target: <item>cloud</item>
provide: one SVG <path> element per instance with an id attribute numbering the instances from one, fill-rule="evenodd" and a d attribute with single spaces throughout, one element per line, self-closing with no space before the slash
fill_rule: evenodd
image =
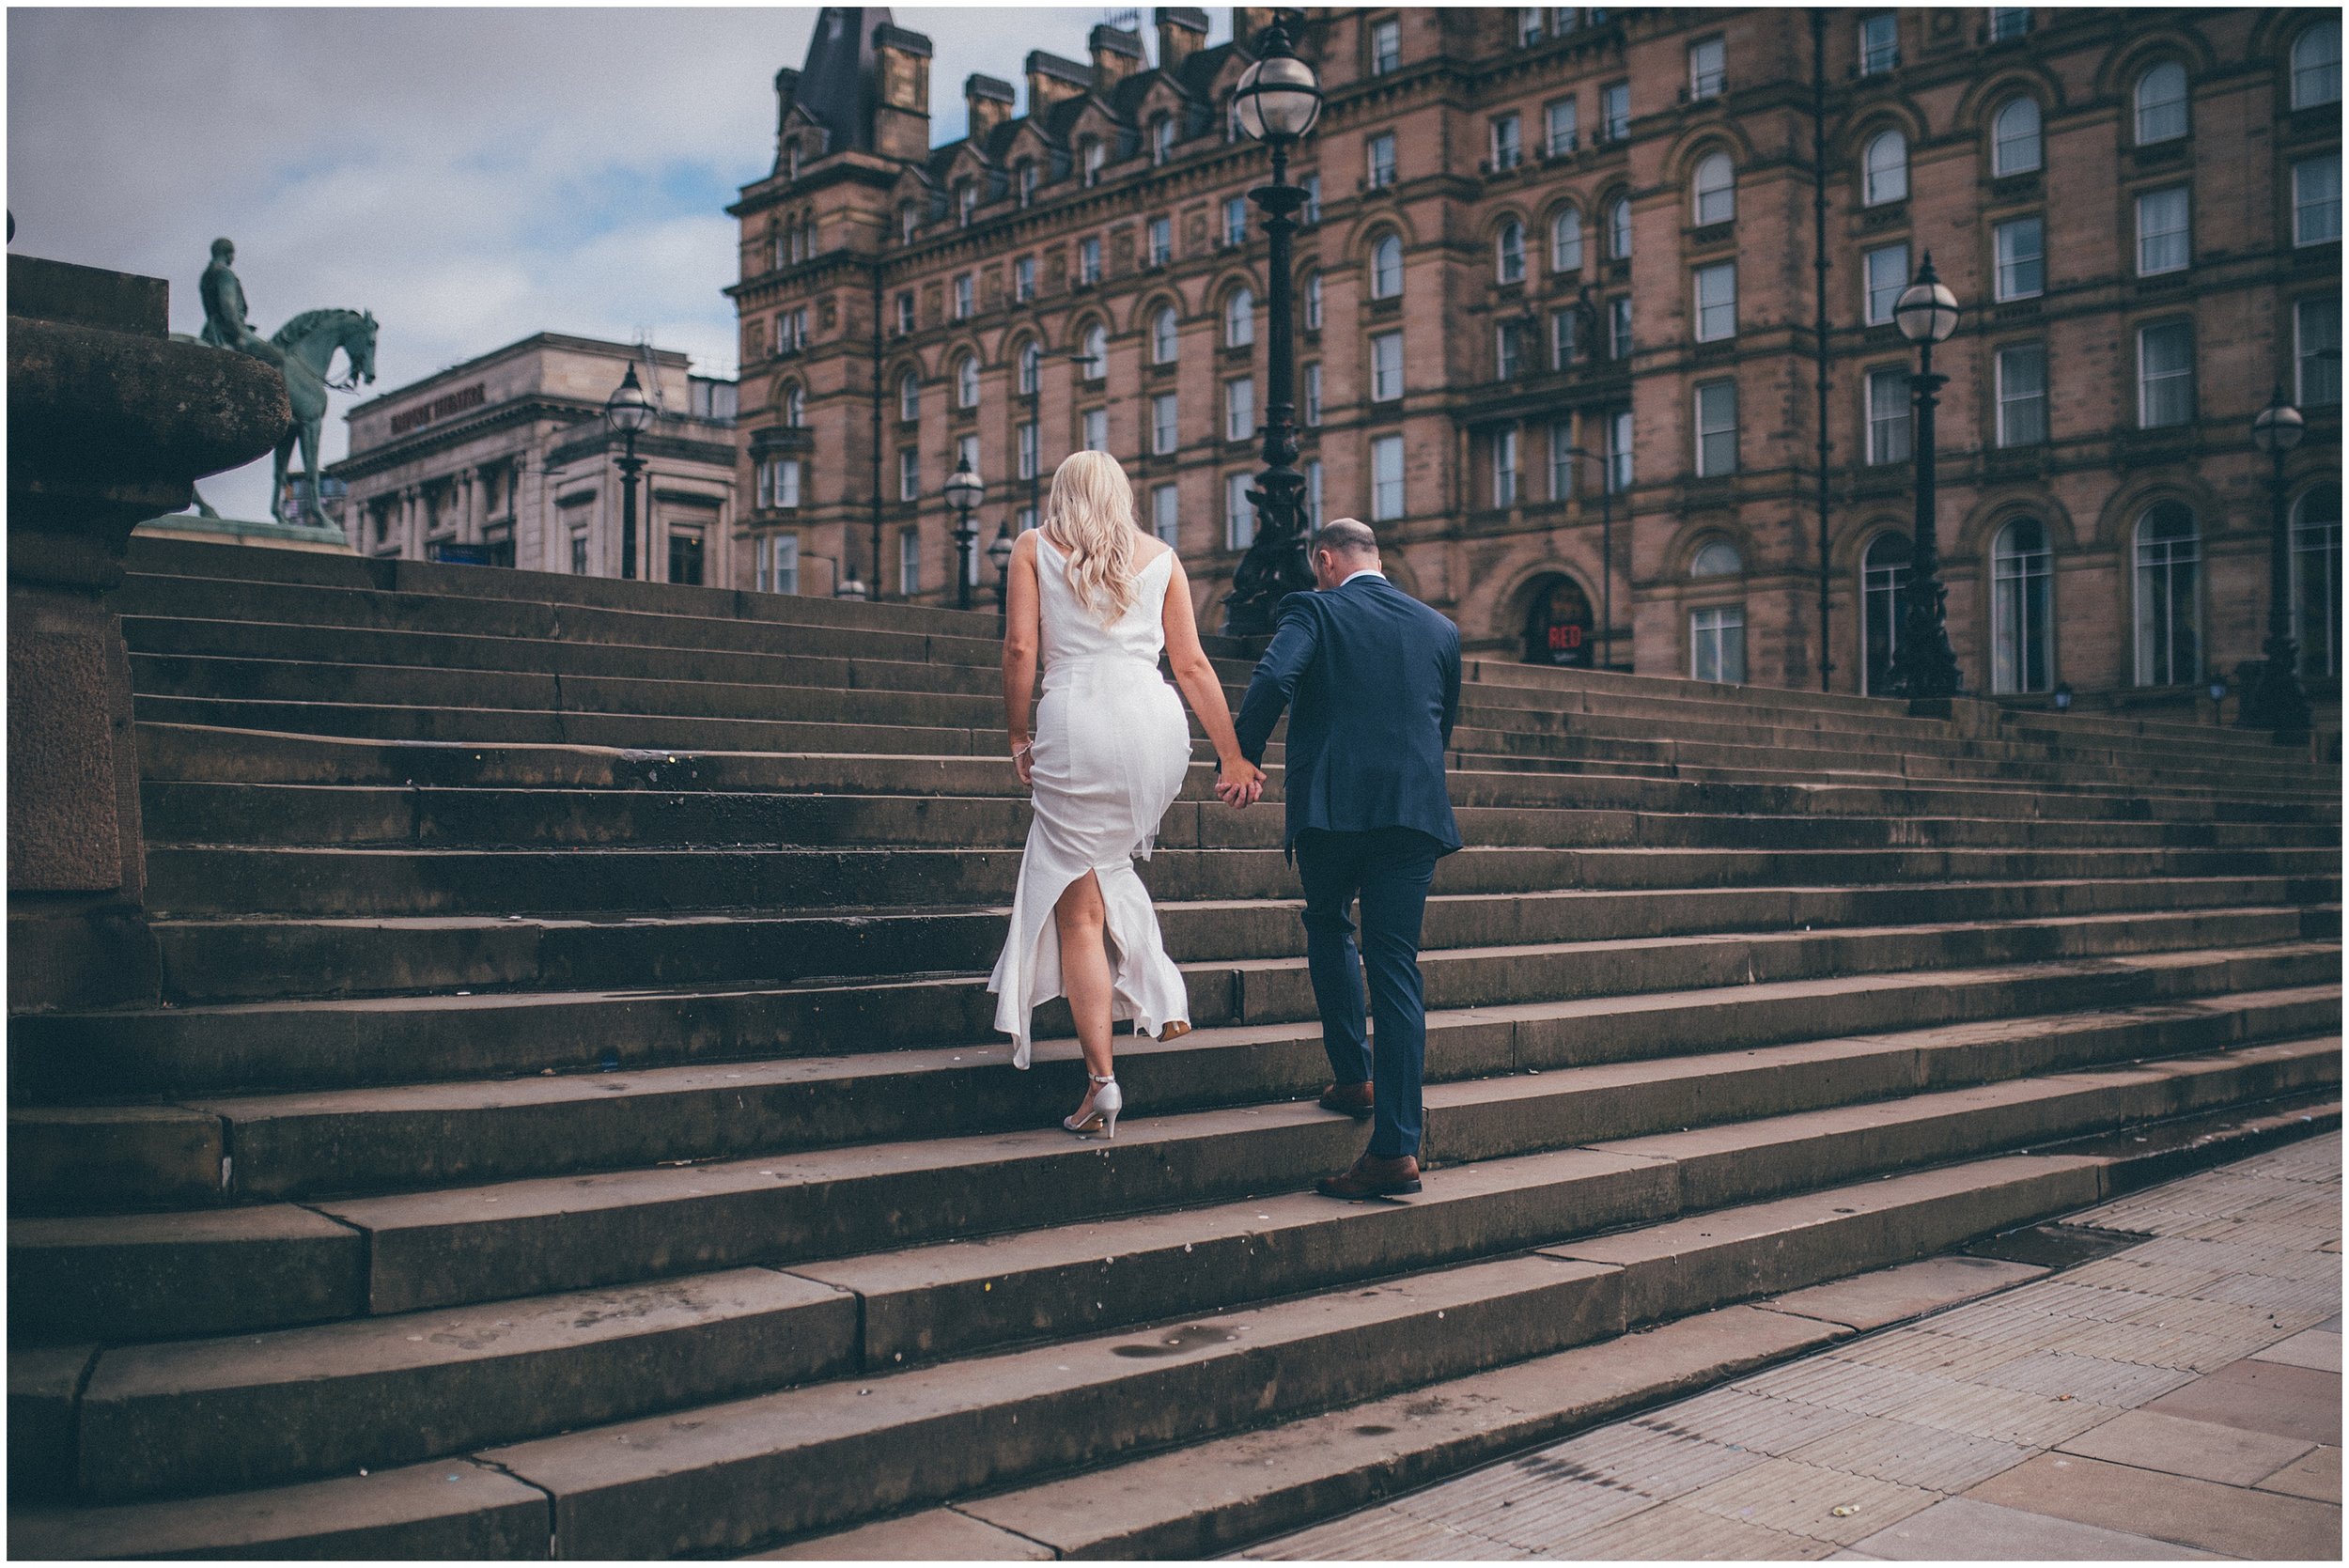
<path id="1" fill-rule="evenodd" d="M 544 329 L 626 339 L 645 331 L 708 373 L 733 374 L 736 225 L 722 210 L 741 184 L 766 175 L 773 158 L 773 71 L 803 61 L 815 8 L 18 8 L 8 11 L 8 198 L 18 251 L 168 278 L 174 331 L 194 332 L 202 320 L 194 286 L 215 235 L 232 237 L 256 324 L 266 334 L 301 310 L 332 304 L 372 309 L 381 320 L 378 393 Z M 896 23 L 933 37 L 933 140 L 963 134 L 962 77 L 977 70 L 1018 82 L 1030 47 L 1081 58 L 1099 8 L 923 8 L 895 9 Z M 267 515 L 267 463 L 206 482 L 207 497 L 230 515 Z M 344 451 L 340 396 L 328 420 L 327 457 Z"/>

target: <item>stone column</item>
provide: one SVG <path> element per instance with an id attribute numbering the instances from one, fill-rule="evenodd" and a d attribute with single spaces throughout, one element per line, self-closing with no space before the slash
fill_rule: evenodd
<path id="1" fill-rule="evenodd" d="M 280 374 L 256 358 L 167 336 L 167 286 L 163 281 L 11 255 L 8 261 L 8 1006 L 12 1013 L 153 1001 L 160 968 L 146 926 L 138 774 L 128 657 L 110 593 L 121 582 L 129 537 L 136 522 L 189 505 L 194 479 L 240 465 L 271 450 L 291 419 Z"/>

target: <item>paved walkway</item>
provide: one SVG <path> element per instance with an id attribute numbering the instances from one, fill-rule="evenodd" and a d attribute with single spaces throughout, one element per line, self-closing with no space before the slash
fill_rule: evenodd
<path id="1" fill-rule="evenodd" d="M 2201 1557 L 2338 1560 L 2341 1554 L 2341 1137 L 2337 1132 L 2120 1199 L 2066 1222 L 2153 1237 L 2058 1274 L 2000 1265 L 2030 1281 L 1289 1537 L 1245 1553 L 1258 1559 L 1484 1560 L 1517 1559 L 2171 1560 Z"/>

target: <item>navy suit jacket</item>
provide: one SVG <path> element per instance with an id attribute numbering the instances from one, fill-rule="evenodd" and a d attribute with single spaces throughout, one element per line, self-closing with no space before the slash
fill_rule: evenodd
<path id="1" fill-rule="evenodd" d="M 1426 833 L 1450 852 L 1462 846 L 1445 784 L 1444 754 L 1457 712 L 1461 674 L 1460 633 L 1450 620 L 1394 587 L 1382 576 L 1363 575 L 1328 591 L 1292 593 L 1280 601 L 1278 629 L 1253 673 L 1235 724 L 1242 754 L 1258 764 L 1284 706 L 1291 709 L 1285 753 L 1286 846 L 1307 828 L 1348 832 L 1404 826 Z"/>

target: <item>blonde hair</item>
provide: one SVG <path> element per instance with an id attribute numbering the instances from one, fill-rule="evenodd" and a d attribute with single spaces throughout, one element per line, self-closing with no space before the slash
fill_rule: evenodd
<path id="1" fill-rule="evenodd" d="M 1131 486 L 1119 463 L 1107 453 L 1084 449 L 1071 454 L 1056 469 L 1041 528 L 1046 536 L 1067 559 L 1069 584 L 1076 598 L 1099 615 L 1104 626 L 1113 626 L 1129 609 L 1135 598 L 1139 535 L 1133 512 Z"/>

